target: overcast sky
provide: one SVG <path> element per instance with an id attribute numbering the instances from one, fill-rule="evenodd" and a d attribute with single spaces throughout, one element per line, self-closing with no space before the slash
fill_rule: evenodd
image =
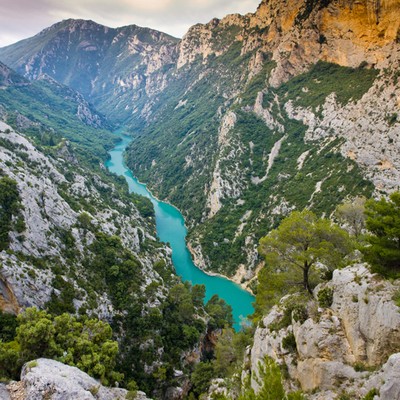
<path id="1" fill-rule="evenodd" d="M 261 0 L 66 0 L 0 0 L 0 47 L 4 46 L 34 35 L 43 29 L 63 19 L 74 18 L 90 19 L 102 24 L 112 27 L 117 27 L 132 24 L 151 28 L 165 32 L 177 37 L 182 37 L 190 26 L 199 22 L 207 22 L 214 17 L 220 18 L 231 13 L 239 13 L 243 14 L 255 11 Z"/>

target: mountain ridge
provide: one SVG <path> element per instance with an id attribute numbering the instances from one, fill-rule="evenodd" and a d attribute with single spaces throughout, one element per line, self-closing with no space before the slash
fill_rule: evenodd
<path id="1" fill-rule="evenodd" d="M 321 2 L 285 0 L 285 2 L 262 1 L 256 12 L 243 15 L 235 14 L 191 27 L 181 40 L 156 39 L 122 32 L 111 47 L 99 47 L 96 58 L 108 50 L 115 58 L 103 61 L 108 72 L 91 81 L 90 96 L 95 105 L 115 123 L 125 125 L 137 138 L 127 153 L 129 166 L 141 181 L 145 181 L 160 198 L 170 201 L 180 208 L 187 219 L 190 244 L 199 267 L 231 276 L 244 267 L 246 280 L 253 277 L 259 261 L 256 250 L 258 239 L 278 222 L 282 215 L 295 208 L 309 207 L 331 213 L 335 205 L 350 195 L 371 195 L 373 181 L 377 191 L 393 191 L 400 165 L 395 152 L 385 149 L 385 141 L 397 142 L 396 94 L 398 90 L 396 74 L 399 46 L 398 40 L 400 23 L 396 17 L 400 9 L 399 0 L 380 2 L 365 0 L 359 2 L 334 0 Z M 44 70 L 33 65 L 29 55 L 22 64 L 15 53 L 12 65 L 22 70 L 27 67 L 31 76 L 50 68 L 52 59 L 61 71 L 65 63 L 50 40 L 48 51 L 40 55 Z M 337 193 L 333 202 L 328 201 L 323 188 L 333 184 Z M 380 97 L 386 111 L 379 114 L 374 111 L 374 96 Z M 295 193 L 296 176 L 306 176 L 301 193 Z M 92 43 L 83 41 L 85 46 L 105 40 L 104 27 L 93 25 L 103 33 Z M 352 117 L 353 113 L 369 121 L 359 125 Z M 0 59 L 11 55 L 12 45 L 6 52 L 0 48 Z M 292 158 L 303 160 L 290 168 L 286 160 Z M 321 172 L 312 170 L 312 160 L 317 160 Z M 83 39 L 78 35 L 73 44 L 77 50 Z M 62 23 L 73 30 L 76 22 L 69 20 Z M 375 140 L 363 140 L 364 134 L 377 136 Z M 286 185 L 281 176 L 286 176 L 292 183 Z M 88 71 L 97 66 L 88 62 Z M 229 254 L 225 261 L 222 256 L 226 250 Z M 385 139 L 386 131 L 390 132 L 390 138 Z M 94 23 L 82 21 L 77 25 Z M 87 31 L 82 38 L 91 37 Z"/>

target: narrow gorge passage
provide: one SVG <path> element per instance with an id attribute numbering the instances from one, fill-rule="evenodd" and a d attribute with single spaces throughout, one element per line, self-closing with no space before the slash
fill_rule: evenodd
<path id="1" fill-rule="evenodd" d="M 206 288 L 206 301 L 216 294 L 232 306 L 233 310 L 234 324 L 235 329 L 239 331 L 241 321 L 248 315 L 253 313 L 253 308 L 252 304 L 254 297 L 238 285 L 222 277 L 208 275 L 195 266 L 193 262 L 185 240 L 187 232 L 183 216 L 178 209 L 169 204 L 160 201 L 153 196 L 148 190 L 144 184 L 139 183 L 125 164 L 123 158 L 123 153 L 133 138 L 124 135 L 121 142 L 114 149 L 109 152 L 111 159 L 107 161 L 106 166 L 110 171 L 119 175 L 124 176 L 128 183 L 130 191 L 144 196 L 150 199 L 155 209 L 157 234 L 160 240 L 169 243 L 172 249 L 172 259 L 177 273 L 185 281 L 190 281 L 193 285 L 198 284 L 204 284 Z"/>

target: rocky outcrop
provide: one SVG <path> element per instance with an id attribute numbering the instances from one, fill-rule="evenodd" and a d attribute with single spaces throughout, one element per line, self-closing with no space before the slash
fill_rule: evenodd
<path id="1" fill-rule="evenodd" d="M 0 394 L 2 399 L 21 400 L 41 400 L 45 399 L 58 400 L 119 400 L 126 399 L 128 392 L 124 389 L 104 387 L 96 380 L 75 367 L 68 366 L 56 361 L 42 358 L 29 362 L 23 366 L 21 377 L 21 381 L 9 384 L 7 387 L 0 387 Z M 136 396 L 129 397 L 138 400 L 148 400 L 147 396 L 142 392 L 137 392 Z"/>
<path id="2" fill-rule="evenodd" d="M 276 332 L 270 331 L 282 315 L 282 307 L 276 306 L 263 321 L 263 327 L 257 328 L 251 355 L 252 384 L 255 389 L 259 387 L 254 377 L 258 370 L 258 365 L 267 356 L 271 357 L 279 363 L 287 366 L 290 378 L 294 381 L 298 381 L 303 391 L 342 392 L 354 393 L 355 398 L 360 398 L 373 388 L 380 390 L 381 399 L 388 399 L 389 393 L 398 393 L 399 387 L 392 377 L 400 374 L 396 367 L 399 361 L 400 339 L 400 313 L 392 298 L 399 287 L 369 272 L 365 265 L 361 264 L 334 271 L 333 280 L 316 288 L 314 293 L 331 290 L 333 294 L 332 303 L 329 308 L 323 308 L 315 301 L 308 304 L 308 317 L 304 322 L 292 320 L 292 324 Z M 292 334 L 296 344 L 296 351 L 285 349 L 283 345 L 284 339 Z M 337 398 L 331 393 L 332 397 L 317 397 L 312 398 Z"/>
<path id="3" fill-rule="evenodd" d="M 400 82 L 394 77 L 399 69 L 400 49 L 387 58 L 391 67 L 381 74 L 367 93 L 357 102 L 352 101 L 343 107 L 338 102 L 334 94 L 326 98 L 325 102 L 322 106 L 322 113 L 319 117 L 315 111 L 299 107 L 294 107 L 290 101 L 284 105 L 289 116 L 302 122 L 308 127 L 305 140 L 312 142 L 328 138 L 333 139 L 337 137 L 344 139 L 340 150 L 343 156 L 350 158 L 359 164 L 374 184 L 378 191 L 391 192 L 398 189 L 398 182 L 400 178 L 400 159 L 398 151 L 400 136 L 400 126 L 397 113 L 399 105 L 400 93 Z"/>

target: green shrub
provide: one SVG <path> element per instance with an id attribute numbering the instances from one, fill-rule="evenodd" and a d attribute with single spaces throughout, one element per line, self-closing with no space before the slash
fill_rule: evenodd
<path id="1" fill-rule="evenodd" d="M 389 200 L 383 198 L 377 201 L 372 199 L 366 202 L 366 226 L 370 233 L 366 238 L 368 245 L 361 249 L 364 255 L 365 260 L 371 264 L 374 272 L 378 272 L 387 277 L 391 277 L 395 278 L 400 276 L 400 250 L 399 243 L 400 217 L 400 192 L 391 193 Z"/>
<path id="2" fill-rule="evenodd" d="M 39 311 L 34 308 L 29 308 L 17 316 L 18 326 L 15 340 L 7 343 L 0 342 L 0 370 L 8 377 L 16 379 L 22 364 L 30 360 L 43 357 L 55 359 L 67 364 L 76 366 L 90 375 L 101 380 L 103 384 L 113 383 L 117 380 L 121 380 L 122 376 L 114 371 L 118 349 L 118 343 L 111 340 L 112 332 L 111 328 L 107 323 L 93 319 L 86 319 L 80 320 L 68 314 L 54 317 L 44 311 Z M 29 367 L 33 368 L 36 364 L 32 363 Z"/>
<path id="3" fill-rule="evenodd" d="M 292 333 L 294 332 L 290 332 L 287 336 L 282 339 L 282 347 L 290 352 L 294 352 L 297 350 L 297 346 L 294 334 Z"/>
<path id="4" fill-rule="evenodd" d="M 376 388 L 372 389 L 364 396 L 362 400 L 373 400 L 375 396 L 379 396 L 379 392 Z"/>
<path id="5" fill-rule="evenodd" d="M 329 288 L 330 287 L 325 287 L 318 292 L 317 296 L 320 307 L 324 308 L 328 308 L 331 307 L 333 300 L 333 289 Z"/>

